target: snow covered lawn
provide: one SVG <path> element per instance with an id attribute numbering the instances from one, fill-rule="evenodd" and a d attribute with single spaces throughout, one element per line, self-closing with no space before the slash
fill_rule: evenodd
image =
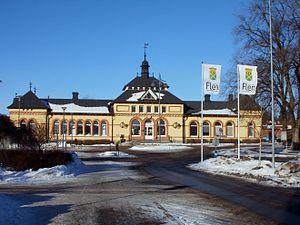
<path id="1" fill-rule="evenodd" d="M 54 167 L 48 168 L 44 168 L 34 171 L 31 169 L 24 171 L 8 171 L 0 167 L 0 183 L 40 183 L 57 181 L 61 181 L 65 179 L 66 178 L 70 178 L 75 177 L 78 173 L 79 175 L 80 171 L 84 170 L 84 165 L 75 153 L 74 154 L 73 152 L 72 157 L 73 162 L 72 162 L 67 165 L 59 165 Z"/>
<path id="2" fill-rule="evenodd" d="M 214 174 L 218 174 L 238 177 L 240 178 L 267 185 L 289 187 L 300 187 L 300 159 L 294 160 L 289 161 L 284 163 L 276 163 L 275 169 L 272 168 L 272 164 L 270 161 L 262 160 L 260 166 L 258 160 L 251 159 L 250 157 L 243 159 L 238 160 L 237 158 L 228 158 L 221 156 L 220 156 L 206 160 L 202 163 L 191 164 L 187 167 L 193 170 L 203 171 Z"/>
<path id="3" fill-rule="evenodd" d="M 182 144 L 172 143 L 148 143 L 146 144 L 141 144 L 131 147 L 130 150 L 139 151 L 144 151 L 156 153 L 165 153 L 182 151 L 191 149 L 191 147 Z"/>

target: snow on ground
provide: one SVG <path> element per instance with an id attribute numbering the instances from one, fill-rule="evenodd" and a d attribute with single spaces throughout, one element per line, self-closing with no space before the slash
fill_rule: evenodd
<path id="1" fill-rule="evenodd" d="M 294 160 L 289 161 L 284 163 L 276 163 L 274 168 L 272 168 L 272 163 L 266 160 L 262 160 L 260 166 L 258 160 L 254 160 L 249 157 L 246 157 L 243 159 L 238 160 L 237 158 L 227 158 L 223 156 L 217 156 L 219 157 L 207 159 L 202 163 L 191 164 L 187 167 L 193 170 L 204 171 L 209 173 L 233 176 L 268 185 L 276 186 L 291 187 L 300 187 L 300 159 Z"/>
<path id="2" fill-rule="evenodd" d="M 240 153 L 241 156 L 245 156 L 258 158 L 259 156 L 259 146 L 245 147 L 241 146 Z M 275 150 L 275 156 L 278 157 L 282 158 L 291 157 L 296 157 L 294 158 L 300 157 L 300 152 L 298 151 L 290 151 L 285 149 L 277 148 Z M 217 150 L 215 151 L 216 155 L 221 156 L 231 157 L 232 156 L 237 156 L 237 149 L 235 148 L 230 148 L 228 149 L 223 149 Z M 263 146 L 261 154 L 261 157 L 271 157 L 272 155 L 272 151 L 271 146 Z"/>
<path id="3" fill-rule="evenodd" d="M 79 157 L 83 159 L 88 158 L 135 158 L 135 156 L 130 154 L 125 153 L 120 151 L 107 151 L 99 153 L 97 152 L 91 152 L 85 151 L 87 152 L 80 151 L 76 151 L 76 153 Z"/>
<path id="4" fill-rule="evenodd" d="M 143 143 L 145 144 L 141 144 L 131 147 L 130 150 L 139 151 L 144 151 L 156 153 L 165 153 L 182 151 L 191 149 L 191 147 L 185 145 L 174 143 Z"/>
<path id="5" fill-rule="evenodd" d="M 38 183 L 62 181 L 68 178 L 72 178 L 76 176 L 76 174 L 79 174 L 86 169 L 84 165 L 74 152 L 72 155 L 72 162 L 67 165 L 59 165 L 54 167 L 48 168 L 44 168 L 34 171 L 31 169 L 24 171 L 8 171 L 0 167 L 0 183 Z"/>
<path id="6" fill-rule="evenodd" d="M 134 158 L 135 156 L 119 151 L 106 151 L 102 153 L 98 153 L 99 158 L 100 157 L 107 158 Z"/>

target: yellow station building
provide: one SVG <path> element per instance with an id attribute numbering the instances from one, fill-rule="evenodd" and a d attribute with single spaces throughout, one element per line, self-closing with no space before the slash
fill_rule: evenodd
<path id="1" fill-rule="evenodd" d="M 8 108 L 10 117 L 16 126 L 27 126 L 33 129 L 42 128 L 45 132 L 49 141 L 65 140 L 72 143 L 83 143 L 87 144 L 115 142 L 120 140 L 146 142 L 178 142 L 189 143 L 200 142 L 202 133 L 205 143 L 217 137 L 223 142 L 233 142 L 237 140 L 237 101 L 231 94 L 226 101 L 211 101 L 209 95 L 205 96 L 203 115 L 203 126 L 201 126 L 201 101 L 183 101 L 171 93 L 167 84 L 154 77 L 149 75 L 149 65 L 145 54 L 141 67 L 141 73 L 123 87 L 122 93 L 117 98 L 108 100 L 98 99 L 79 99 L 79 92 L 72 92 L 72 98 L 67 99 L 39 98 L 31 90 L 22 96 L 17 96 Z M 240 96 L 240 137 L 242 142 L 257 141 L 260 135 L 261 127 L 261 114 L 260 107 L 249 96 Z"/>

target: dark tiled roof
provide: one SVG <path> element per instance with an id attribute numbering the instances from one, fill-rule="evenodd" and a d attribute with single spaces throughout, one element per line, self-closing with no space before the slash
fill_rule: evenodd
<path id="1" fill-rule="evenodd" d="M 213 110 L 224 109 L 229 108 L 230 109 L 232 108 L 228 106 L 228 102 L 224 101 L 204 101 L 204 106 L 203 104 L 204 110 Z M 185 107 L 185 113 L 188 114 L 199 112 L 201 111 L 201 101 L 184 101 Z"/>
<path id="2" fill-rule="evenodd" d="M 240 110 L 261 110 L 260 104 L 259 106 L 254 99 L 254 98 L 251 97 L 247 95 L 240 95 Z M 233 108 L 236 108 L 237 110 L 237 99 L 234 99 L 232 102 Z"/>
<path id="3" fill-rule="evenodd" d="M 226 108 L 230 109 L 234 112 L 237 112 L 237 99 L 235 99 L 231 101 L 204 101 L 204 110 L 211 110 L 226 109 Z M 254 99 L 248 96 L 240 96 L 240 110 L 260 110 L 260 106 L 256 103 Z M 201 111 L 201 101 L 184 101 L 185 107 L 185 113 L 188 114 L 196 113 Z"/>
<path id="4" fill-rule="evenodd" d="M 14 98 L 13 102 L 9 107 L 8 105 L 8 109 L 18 109 L 20 104 L 20 108 L 23 109 L 49 109 L 49 106 L 43 101 L 38 98 L 32 91 L 28 91 L 26 94 L 20 97 L 20 102 L 18 97 Z"/>
<path id="5" fill-rule="evenodd" d="M 133 86 L 136 90 L 137 87 L 143 88 L 141 87 L 150 88 L 156 87 L 158 90 L 159 84 L 159 80 L 157 78 L 153 77 L 142 76 L 138 76 L 136 77 L 123 87 L 123 92 L 127 88 L 131 89 Z M 165 83 L 164 83 L 161 85 L 168 88 L 169 86 Z"/>
<path id="6" fill-rule="evenodd" d="M 183 101 L 178 98 L 174 95 L 169 92 L 170 91 L 162 90 L 161 93 L 163 95 L 161 100 L 160 103 L 169 104 L 184 104 Z M 145 90 L 126 90 L 118 97 L 114 100 L 114 103 L 128 103 L 131 101 L 127 101 L 131 96 L 132 98 L 132 94 L 144 91 L 147 91 Z M 156 103 L 159 101 L 157 100 L 148 100 L 144 99 L 146 100 L 133 101 L 130 102 L 142 103 Z"/>

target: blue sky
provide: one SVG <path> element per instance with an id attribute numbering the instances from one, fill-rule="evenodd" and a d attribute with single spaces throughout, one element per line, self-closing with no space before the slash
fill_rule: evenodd
<path id="1" fill-rule="evenodd" d="M 7 113 L 6 107 L 11 103 L 15 93 L 24 94 L 28 91 L 30 80 L 37 89 L 37 95 L 44 98 L 48 96 L 55 98 L 71 98 L 72 91 L 78 91 L 81 98 L 115 99 L 122 91 L 123 86 L 136 76 L 143 58 L 143 46 L 145 42 L 149 43 L 148 54 L 148 59 L 150 66 L 150 72 L 156 75 L 161 74 L 163 79 L 169 84 L 171 92 L 183 100 L 200 100 L 201 62 L 221 64 L 223 77 L 232 65 L 236 48 L 232 31 L 237 22 L 237 15 L 242 7 L 242 0 L 148 0 L 42 0 L 10 1 L 0 0 L 0 80 L 4 81 L 0 85 L 0 113 Z M 224 98 L 224 96 L 216 96 L 215 98 Z"/>

